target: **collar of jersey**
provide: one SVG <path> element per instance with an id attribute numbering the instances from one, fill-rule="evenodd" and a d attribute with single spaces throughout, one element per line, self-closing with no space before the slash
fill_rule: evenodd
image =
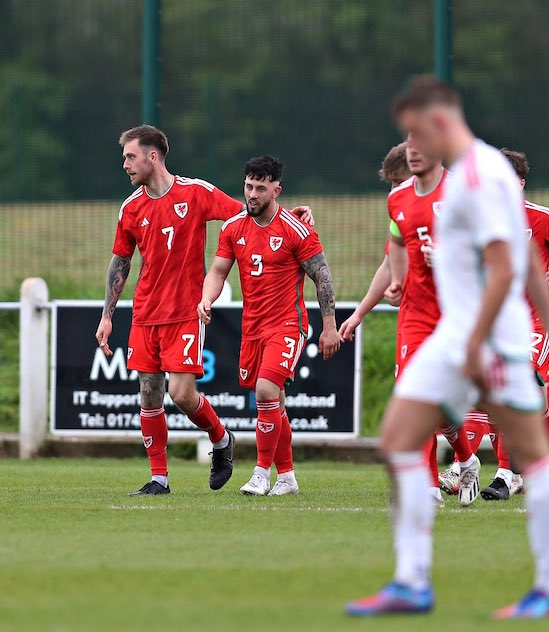
<path id="1" fill-rule="evenodd" d="M 258 227 L 263 228 L 270 226 L 278 214 L 280 207 L 280 206 L 277 202 L 276 205 L 276 210 L 268 224 L 264 225 L 259 224 L 254 217 L 251 218 Z"/>
<path id="2" fill-rule="evenodd" d="M 445 170 L 445 169 L 442 165 L 440 175 L 438 179 L 431 189 L 425 192 L 419 192 L 416 185 L 417 183 L 417 175 L 414 181 L 414 188 L 415 194 L 419 197 L 424 197 L 430 195 L 440 184 L 444 176 Z"/>
<path id="3" fill-rule="evenodd" d="M 166 190 L 166 191 L 159 196 L 152 196 L 149 192 L 146 186 L 145 184 L 144 186 L 145 192 L 149 198 L 155 200 L 160 199 L 164 196 L 168 194 L 171 189 L 172 188 L 175 181 L 175 176 L 172 175 L 172 181 L 170 185 Z"/>

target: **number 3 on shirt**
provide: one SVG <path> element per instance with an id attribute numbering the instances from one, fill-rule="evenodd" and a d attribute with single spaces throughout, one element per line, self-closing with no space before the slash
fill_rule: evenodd
<path id="1" fill-rule="evenodd" d="M 259 276 L 262 274 L 263 268 L 262 256 L 259 254 L 252 254 L 251 256 L 252 260 L 252 264 L 253 266 L 257 266 L 256 268 L 251 270 L 250 273 L 253 276 Z"/>

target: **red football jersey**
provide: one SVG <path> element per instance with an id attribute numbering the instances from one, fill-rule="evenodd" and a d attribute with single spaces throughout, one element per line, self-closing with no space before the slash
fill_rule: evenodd
<path id="1" fill-rule="evenodd" d="M 402 300 L 399 313 L 398 324 L 399 331 L 429 334 L 433 331 L 440 317 L 440 313 L 432 270 L 426 263 L 420 246 L 432 243 L 433 228 L 435 215 L 440 212 L 444 185 L 448 172 L 444 169 L 439 182 L 429 193 L 421 194 L 416 191 L 416 178 L 413 176 L 391 191 L 388 197 L 388 211 L 391 218 L 397 225 L 405 245 L 408 257 L 408 270 L 404 283 Z"/>
<path id="2" fill-rule="evenodd" d="M 139 187 L 121 206 L 113 249 L 114 255 L 131 258 L 137 245 L 143 259 L 142 267 L 133 300 L 133 323 L 141 325 L 152 325 L 172 323 L 196 318 L 196 308 L 201 299 L 202 287 L 205 271 L 204 252 L 206 236 L 206 222 L 213 219 L 226 220 L 241 209 L 243 204 L 227 195 L 209 183 L 201 180 L 175 176 L 173 184 L 165 194 L 158 198 L 152 198 L 144 186 Z"/>
<path id="3" fill-rule="evenodd" d="M 544 271 L 549 270 L 549 208 L 537 205 L 525 200 L 524 206 L 530 228 L 528 232 L 529 239 L 534 239 L 538 247 L 541 261 Z M 540 318 L 532 303 L 529 301 L 532 312 L 532 319 L 536 320 Z"/>
<path id="4" fill-rule="evenodd" d="M 243 296 L 242 339 L 259 338 L 289 326 L 298 327 L 306 336 L 308 327 L 308 317 L 303 298 L 303 289 L 305 272 L 300 264 L 323 251 L 318 235 L 310 226 L 304 224 L 287 210 L 277 206 L 277 212 L 268 226 L 261 226 L 244 211 L 229 219 L 223 226 L 220 233 L 217 256 L 237 261 Z"/>

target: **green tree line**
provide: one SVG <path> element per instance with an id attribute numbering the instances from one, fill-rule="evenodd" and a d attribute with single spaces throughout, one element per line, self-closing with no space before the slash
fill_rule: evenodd
<path id="1" fill-rule="evenodd" d="M 241 165 L 249 156 L 269 152 L 280 156 L 287 165 L 286 187 L 294 193 L 362 193 L 378 188 L 375 172 L 387 148 L 400 139 L 390 117 L 391 99 L 411 74 L 433 69 L 433 1 L 375 0 L 163 0 L 162 31 L 162 125 L 171 139 L 170 169 L 183 174 L 210 179 L 231 193 L 240 191 Z M 0 200 L 113 199 L 123 197 L 130 189 L 122 171 L 118 135 L 123 129 L 141 123 L 142 0 L 0 0 Z M 454 0 L 454 76 L 463 91 L 468 115 L 477 133 L 493 143 L 526 150 L 532 163 L 531 183 L 544 185 L 549 178 L 545 146 L 545 103 L 549 94 L 545 60 L 549 58 L 549 21 L 546 1 Z"/>

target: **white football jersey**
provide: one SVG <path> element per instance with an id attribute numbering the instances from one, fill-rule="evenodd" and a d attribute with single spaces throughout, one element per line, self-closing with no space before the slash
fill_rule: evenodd
<path id="1" fill-rule="evenodd" d="M 483 263 L 483 249 L 495 240 L 509 242 L 514 276 L 510 290 L 496 319 L 488 344 L 496 353 L 507 358 L 528 359 L 530 332 L 529 310 L 525 297 L 525 289 L 528 267 L 527 223 L 518 179 L 512 167 L 500 151 L 477 139 L 468 151 L 451 168 L 452 177 L 446 183 L 442 212 L 436 220 L 435 231 L 437 247 L 435 257 L 435 276 L 442 314 L 439 326 L 448 342 L 448 352 L 458 362 L 463 362 L 466 343 L 478 317 L 486 276 L 489 272 Z"/>

